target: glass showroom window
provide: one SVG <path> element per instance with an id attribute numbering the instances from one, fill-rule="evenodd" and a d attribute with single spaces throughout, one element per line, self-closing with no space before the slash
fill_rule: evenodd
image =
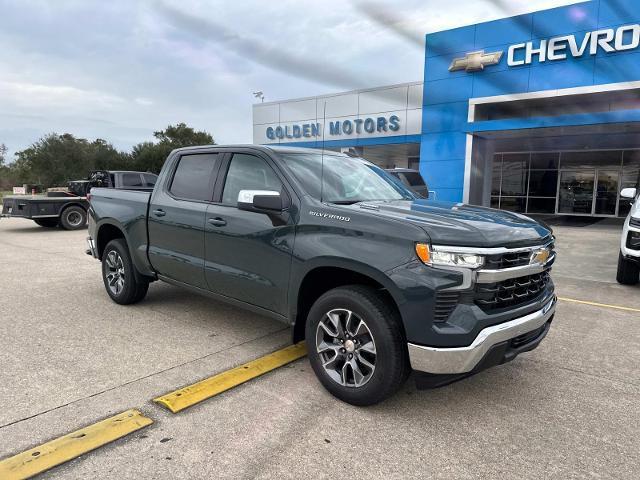
<path id="1" fill-rule="evenodd" d="M 491 201 L 491 207 L 523 213 L 532 213 L 551 214 L 555 213 L 560 152 L 545 152 L 543 153 L 534 153 L 498 154 L 494 156 Z"/>
<path id="2" fill-rule="evenodd" d="M 562 214 L 608 216 L 626 216 L 630 208 L 629 202 L 619 197 L 619 193 L 623 188 L 640 186 L 640 150 L 608 150 L 514 153 L 499 153 L 494 156 L 491 207 L 524 213 L 541 214 Z"/>

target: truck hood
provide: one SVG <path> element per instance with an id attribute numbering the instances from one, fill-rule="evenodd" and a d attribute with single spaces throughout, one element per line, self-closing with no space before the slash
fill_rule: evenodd
<path id="1" fill-rule="evenodd" d="M 426 200 L 381 202 L 366 202 L 353 205 L 348 208 L 355 210 L 364 210 L 382 217 L 410 222 L 422 228 L 429 236 L 433 244 L 478 247 L 515 247 L 535 245 L 552 236 L 551 230 L 532 219 L 520 214 L 459 203 Z"/>

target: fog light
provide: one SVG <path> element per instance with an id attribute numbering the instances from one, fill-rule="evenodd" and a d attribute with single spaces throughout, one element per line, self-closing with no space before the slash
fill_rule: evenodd
<path id="1" fill-rule="evenodd" d="M 640 250 L 640 232 L 637 232 L 631 231 L 628 236 L 627 247 L 628 248 L 636 250 Z"/>

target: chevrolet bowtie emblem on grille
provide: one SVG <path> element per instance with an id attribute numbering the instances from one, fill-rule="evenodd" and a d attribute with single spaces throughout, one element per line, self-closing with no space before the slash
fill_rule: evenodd
<path id="1" fill-rule="evenodd" d="M 449 67 L 449 71 L 452 72 L 461 70 L 465 70 L 468 72 L 474 72 L 484 70 L 484 67 L 498 64 L 502 58 L 503 52 L 485 53 L 483 49 L 479 51 L 471 52 L 464 57 L 454 59 Z"/>
<path id="2" fill-rule="evenodd" d="M 530 259 L 530 264 L 539 264 L 544 265 L 548 260 L 550 256 L 550 251 L 547 249 L 540 249 L 542 250 L 537 250 L 532 252 Z"/>

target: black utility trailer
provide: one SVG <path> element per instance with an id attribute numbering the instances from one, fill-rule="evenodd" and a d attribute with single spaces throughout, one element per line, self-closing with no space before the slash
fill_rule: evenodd
<path id="1" fill-rule="evenodd" d="M 89 204 L 87 196 L 91 188 L 96 187 L 141 190 L 152 190 L 157 176 L 149 173 L 122 171 L 100 171 L 90 172 L 88 179 L 69 182 L 68 191 L 60 192 L 49 192 L 45 195 L 14 195 L 4 197 L 0 217 L 16 217 L 30 219 L 42 227 L 53 228 L 60 226 L 67 230 L 78 230 L 86 227 Z"/>
<path id="2" fill-rule="evenodd" d="M 87 213 L 89 205 L 86 196 L 80 197 L 73 195 L 57 196 L 34 195 L 36 196 L 16 195 L 3 198 L 2 217 L 19 217 L 33 220 L 42 227 L 53 228 L 59 225 L 68 230 L 80 229 L 86 227 Z"/>

